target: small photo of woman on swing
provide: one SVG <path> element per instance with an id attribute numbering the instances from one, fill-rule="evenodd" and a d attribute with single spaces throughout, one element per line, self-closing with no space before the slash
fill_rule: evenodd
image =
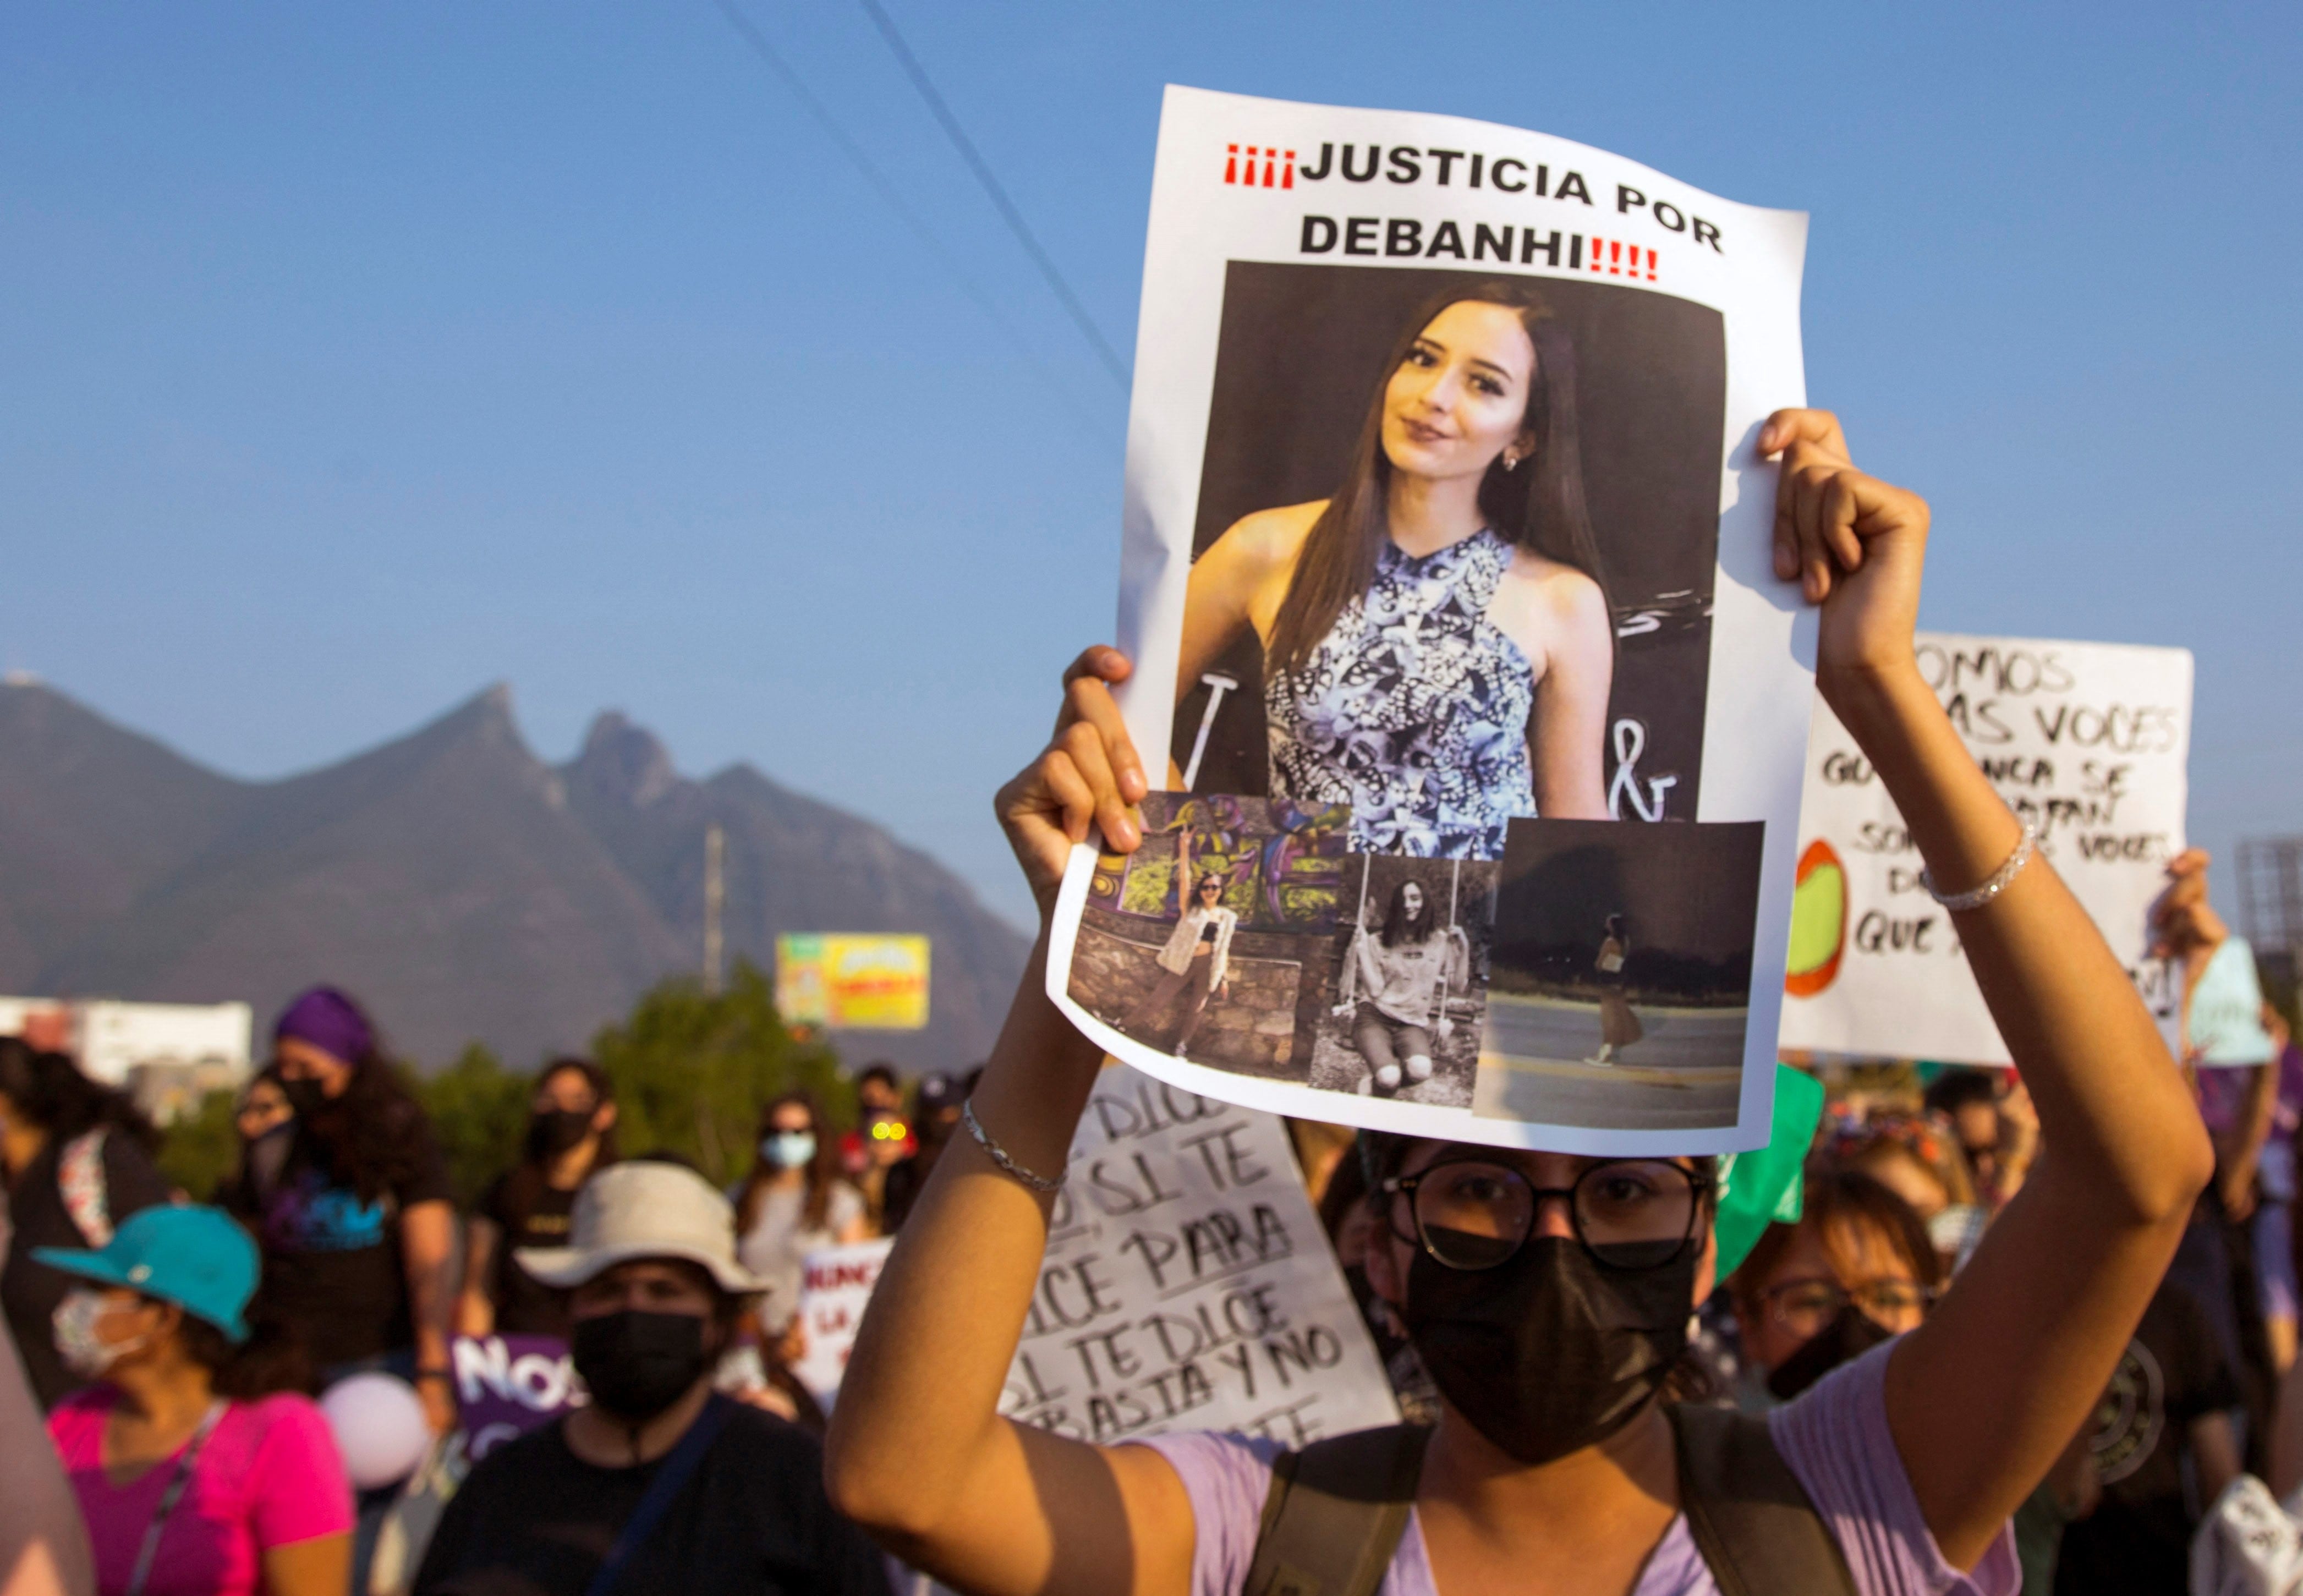
<path id="1" fill-rule="evenodd" d="M 1377 857 L 1354 859 L 1342 890 L 1359 908 L 1339 929 L 1332 1001 L 1320 1010 L 1311 1048 L 1310 1085 L 1322 1089 L 1453 1106 L 1468 1105 L 1475 1068 L 1495 866 L 1474 862 Z"/>

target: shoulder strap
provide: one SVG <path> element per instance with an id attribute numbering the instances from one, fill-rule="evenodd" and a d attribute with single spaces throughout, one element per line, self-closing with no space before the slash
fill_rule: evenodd
<path id="1" fill-rule="evenodd" d="M 57 1167 L 58 1193 L 71 1219 L 94 1249 L 107 1247 L 114 1231 L 109 1216 L 107 1186 L 103 1155 L 107 1127 L 100 1126 L 70 1140 L 60 1151 Z"/>
<path id="2" fill-rule="evenodd" d="M 1678 1405 L 1667 1409 L 1675 1436 L 1682 1507 L 1698 1549 L 1725 1596 L 1770 1596 L 1776 1592 L 1797 1592 L 1805 1596 L 1857 1596 L 1853 1577 L 1835 1540 L 1774 1444 L 1766 1418 L 1707 1406 Z"/>
<path id="3" fill-rule="evenodd" d="M 585 1596 L 609 1596 L 637 1552 L 643 1547 L 692 1477 L 737 1404 L 716 1392 L 663 1461 L 641 1499 L 618 1533 L 608 1552 L 585 1588 Z"/>
<path id="4" fill-rule="evenodd" d="M 1360 1431 L 1315 1442 L 1299 1452 L 1284 1453 L 1276 1460 L 1257 1541 L 1242 1596 L 1371 1596 L 1381 1583 L 1409 1519 L 1430 1429 L 1405 1424 Z"/>

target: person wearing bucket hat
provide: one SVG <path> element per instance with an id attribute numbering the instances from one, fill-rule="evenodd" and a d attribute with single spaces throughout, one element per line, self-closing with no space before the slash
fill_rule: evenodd
<path id="1" fill-rule="evenodd" d="M 769 1285 L 738 1259 L 732 1204 L 692 1168 L 646 1156 L 595 1173 L 577 1195 L 568 1246 L 518 1249 L 517 1261 L 537 1280 L 568 1292 L 573 1365 L 589 1390 L 589 1403 L 485 1455 L 449 1503 L 415 1580 L 417 1596 L 505 1590 L 575 1596 L 588 1591 L 817 1592 L 883 1596 L 885 1566 L 862 1533 L 831 1509 L 823 1491 L 820 1446 L 791 1423 L 713 1391 L 718 1360 L 734 1345 L 742 1312 Z"/>
<path id="2" fill-rule="evenodd" d="M 125 1220 L 102 1249 L 38 1248 L 40 1261 L 76 1281 L 55 1313 L 55 1341 L 76 1374 L 95 1383 L 60 1404 L 48 1417 L 49 1432 L 76 1493 L 95 1556 L 98 1592 L 164 1596 L 267 1592 L 275 1596 L 340 1596 L 350 1577 L 353 1505 L 345 1471 L 325 1418 L 298 1389 L 301 1361 L 275 1338 L 253 1337 L 244 1314 L 260 1272 L 257 1246 L 225 1212 L 212 1207 L 181 1205 L 148 1208 Z"/>

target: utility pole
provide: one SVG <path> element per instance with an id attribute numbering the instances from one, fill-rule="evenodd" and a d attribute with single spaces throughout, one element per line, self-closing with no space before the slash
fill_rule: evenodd
<path id="1" fill-rule="evenodd" d="M 722 932 L 724 832 L 717 822 L 709 823 L 705 834 L 703 985 L 706 995 L 717 995 L 722 988 Z"/>

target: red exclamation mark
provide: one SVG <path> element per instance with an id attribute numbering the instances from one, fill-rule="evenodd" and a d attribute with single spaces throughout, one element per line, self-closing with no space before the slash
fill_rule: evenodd
<path id="1" fill-rule="evenodd" d="M 1285 165 L 1282 182 L 1280 186 L 1284 189 L 1292 190 L 1295 153 L 1293 149 L 1284 152 Z"/>
<path id="2" fill-rule="evenodd" d="M 1239 147 L 1236 143 L 1227 146 L 1227 156 L 1223 180 L 1226 184 L 1236 184 L 1237 181 L 1237 158 L 1239 152 Z"/>
<path id="3" fill-rule="evenodd" d="M 1621 274 L 1619 264 L 1622 246 L 1617 242 L 1612 241 L 1609 245 L 1609 274 Z"/>
<path id="4" fill-rule="evenodd" d="M 1270 148 L 1267 147 L 1264 151 L 1265 158 L 1263 171 L 1262 186 L 1268 189 L 1278 186 L 1276 181 L 1276 164 L 1272 157 L 1276 152 Z"/>
<path id="5" fill-rule="evenodd" d="M 1654 249 L 1649 247 L 1646 250 L 1647 265 L 1647 277 L 1649 281 L 1658 281 L 1658 251 Z"/>
<path id="6" fill-rule="evenodd" d="M 1604 241 L 1596 237 L 1592 240 L 1591 260 L 1591 269 L 1597 274 L 1604 269 L 1603 253 L 1600 247 Z"/>

